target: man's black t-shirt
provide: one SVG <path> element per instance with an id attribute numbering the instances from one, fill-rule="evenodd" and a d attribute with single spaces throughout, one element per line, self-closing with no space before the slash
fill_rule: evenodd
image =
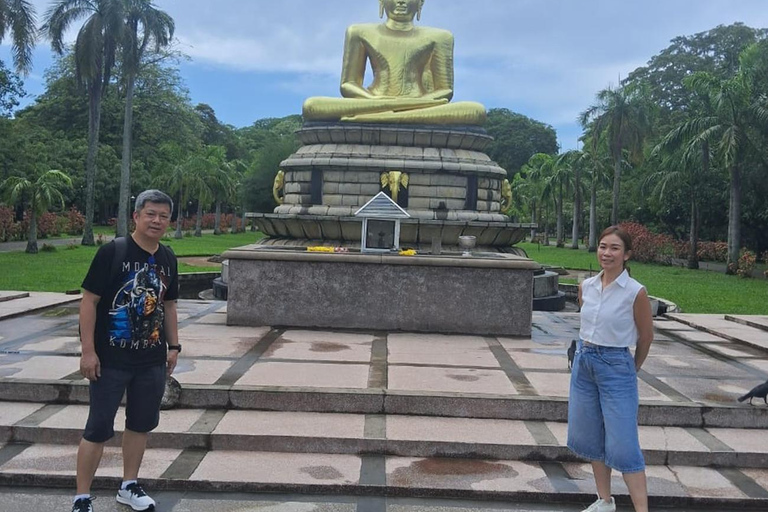
<path id="1" fill-rule="evenodd" d="M 120 269 L 116 276 L 112 276 L 113 262 L 116 251 L 115 242 L 110 242 L 99 249 L 82 284 L 84 289 L 101 297 L 98 303 L 94 342 L 97 355 L 102 366 L 117 368 L 136 368 L 163 364 L 167 358 L 164 327 L 164 301 L 178 299 L 178 281 L 176 257 L 169 248 L 162 246 L 153 255 L 143 250 L 129 235 L 123 263 L 114 267 Z"/>

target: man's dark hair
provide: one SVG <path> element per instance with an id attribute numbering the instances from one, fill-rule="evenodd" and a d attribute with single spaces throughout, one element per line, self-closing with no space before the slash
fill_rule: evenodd
<path id="1" fill-rule="evenodd" d="M 136 198 L 134 212 L 140 212 L 147 202 L 169 205 L 171 212 L 173 212 L 173 202 L 170 196 L 159 190 L 155 189 L 142 191 Z"/>

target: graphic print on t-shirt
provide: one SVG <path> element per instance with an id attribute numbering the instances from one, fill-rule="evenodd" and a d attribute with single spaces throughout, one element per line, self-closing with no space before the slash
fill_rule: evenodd
<path id="1" fill-rule="evenodd" d="M 134 350 L 139 350 L 156 347 L 161 341 L 161 333 L 164 318 L 163 297 L 167 289 L 167 272 L 158 269 L 153 257 L 150 257 L 148 263 L 144 265 L 136 264 L 132 267 L 128 265 L 129 271 L 127 279 L 114 296 L 110 309 L 110 326 L 109 330 L 110 346 Z"/>

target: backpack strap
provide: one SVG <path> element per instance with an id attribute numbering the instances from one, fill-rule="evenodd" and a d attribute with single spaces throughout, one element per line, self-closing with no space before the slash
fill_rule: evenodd
<path id="1" fill-rule="evenodd" d="M 122 265 L 126 255 L 127 254 L 128 242 L 126 237 L 114 238 L 115 252 L 113 256 L 110 277 L 110 282 L 114 282 L 121 273 Z"/>

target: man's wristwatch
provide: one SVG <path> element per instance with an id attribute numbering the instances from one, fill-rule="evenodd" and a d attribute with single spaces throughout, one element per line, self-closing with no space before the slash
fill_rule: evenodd
<path id="1" fill-rule="evenodd" d="M 168 350 L 175 350 L 180 353 L 182 351 L 182 347 L 181 344 L 176 344 L 178 345 L 168 345 Z"/>

